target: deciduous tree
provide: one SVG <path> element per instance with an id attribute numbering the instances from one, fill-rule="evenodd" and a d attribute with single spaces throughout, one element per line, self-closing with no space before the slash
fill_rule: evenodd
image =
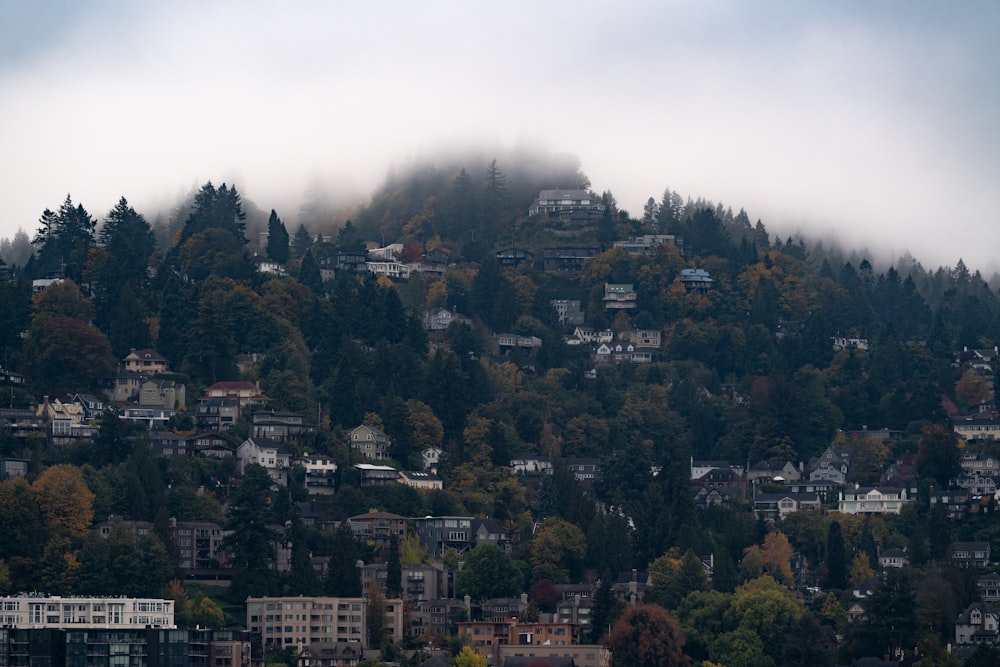
<path id="1" fill-rule="evenodd" d="M 657 605 L 640 604 L 628 608 L 614 625 L 609 636 L 608 645 L 612 654 L 611 661 L 612 667 L 687 667 L 691 661 L 683 652 L 685 640 L 679 626 L 667 611 Z"/>

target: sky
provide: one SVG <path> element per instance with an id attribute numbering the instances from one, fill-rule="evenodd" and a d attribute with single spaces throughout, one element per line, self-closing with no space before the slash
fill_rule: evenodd
<path id="1" fill-rule="evenodd" d="M 206 181 L 233 183 L 261 209 L 274 209 L 292 226 L 306 190 L 323 190 L 344 203 L 364 201 L 391 168 L 429 159 L 438 151 L 477 146 L 530 147 L 577 155 L 596 192 L 611 190 L 622 207 L 639 216 L 648 197 L 659 199 L 665 188 L 746 211 L 775 233 L 839 239 L 843 246 L 896 256 L 908 251 L 928 269 L 963 262 L 987 275 L 1000 269 L 1000 49 L 1000 4 L 994 0 L 840 0 L 833 2 L 716 0 L 451 2 L 202 0 L 0 0 L 0 237 L 11 237 L 20 227 L 33 236 L 43 209 L 59 207 L 67 194 L 101 219 L 122 195 L 149 218 Z"/>

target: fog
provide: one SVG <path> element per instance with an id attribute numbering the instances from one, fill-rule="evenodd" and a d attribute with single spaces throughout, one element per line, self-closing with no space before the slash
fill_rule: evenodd
<path id="1" fill-rule="evenodd" d="M 698 2 L 402 3 L 134 2 L 41 2 L 11 4 L 0 30 L 0 237 L 11 237 L 19 227 L 33 234 L 41 210 L 58 207 L 67 194 L 100 217 L 122 196 L 149 217 L 205 181 L 236 183 L 245 196 L 294 225 L 306 191 L 328 193 L 337 208 L 363 201 L 390 169 L 469 147 L 531 147 L 576 155 L 596 191 L 612 190 L 621 206 L 638 215 L 647 197 L 659 198 L 665 188 L 741 209 L 776 233 L 839 238 L 845 247 L 877 248 L 890 255 L 909 251 L 927 267 L 964 261 L 989 273 L 997 268 L 1000 155 L 1000 52 L 991 44 L 1000 27 L 1000 5 L 992 2 L 825 3 L 709 1 Z"/>

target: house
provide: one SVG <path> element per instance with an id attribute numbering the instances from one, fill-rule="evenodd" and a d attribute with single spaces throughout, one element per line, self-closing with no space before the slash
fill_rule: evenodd
<path id="1" fill-rule="evenodd" d="M 410 602 L 438 599 L 445 596 L 449 574 L 440 563 L 401 564 L 402 597 Z M 377 586 L 383 594 L 387 594 L 388 568 L 386 562 L 370 563 L 357 562 L 362 592 L 365 596 L 373 586 Z"/>
<path id="2" fill-rule="evenodd" d="M 993 603 L 1000 602 L 1000 574 L 984 574 L 976 577 L 976 585 L 982 601 Z"/>
<path id="3" fill-rule="evenodd" d="M 696 460 L 691 457 L 690 462 L 690 478 L 693 480 L 698 480 L 708 473 L 714 470 L 732 470 L 742 477 L 742 472 L 738 466 L 731 465 L 728 461 L 718 460 Z"/>
<path id="4" fill-rule="evenodd" d="M 603 300 L 605 309 L 612 313 L 622 310 L 631 310 L 636 308 L 637 304 L 637 293 L 635 292 L 633 284 L 621 284 L 605 283 Z"/>
<path id="5" fill-rule="evenodd" d="M 253 258 L 256 270 L 261 273 L 278 276 L 287 276 L 288 273 L 285 267 L 282 263 L 272 260 L 264 256 L 259 255 Z"/>
<path id="6" fill-rule="evenodd" d="M 852 489 L 848 489 L 839 493 L 838 511 L 846 514 L 865 515 L 899 514 L 904 506 L 914 500 L 908 497 L 906 488 L 888 487 L 856 487 Z"/>
<path id="7" fill-rule="evenodd" d="M 850 463 L 850 452 L 846 450 L 835 450 L 831 445 L 818 457 L 810 461 L 809 466 L 810 471 L 809 476 L 809 481 L 826 481 L 841 485 L 846 484 Z"/>
<path id="8" fill-rule="evenodd" d="M 1000 475 L 1000 459 L 988 453 L 963 451 L 960 460 L 960 464 L 963 470 L 968 472 L 991 475 Z"/>
<path id="9" fill-rule="evenodd" d="M 994 605 L 984 602 L 977 602 L 970 605 L 960 613 L 955 622 L 955 643 L 960 645 L 985 643 L 994 645 L 998 643 L 998 621 L 1000 621 L 1000 612 Z"/>
<path id="10" fill-rule="evenodd" d="M 338 273 L 358 274 L 366 270 L 365 265 L 369 257 L 364 253 L 348 252 L 339 252 L 334 255 L 325 257 L 319 261 L 321 277 L 323 281 L 333 280 Z"/>
<path id="11" fill-rule="evenodd" d="M 353 466 L 359 473 L 361 486 L 381 486 L 395 483 L 399 481 L 399 471 L 389 466 L 373 464 L 360 463 Z"/>
<path id="12" fill-rule="evenodd" d="M 961 520 L 965 518 L 970 505 L 971 495 L 968 489 L 961 488 L 940 491 L 931 489 L 929 496 L 929 500 L 930 506 L 940 505 L 944 507 L 946 515 L 953 520 Z"/>
<path id="13" fill-rule="evenodd" d="M 899 568 L 906 566 L 909 562 L 905 549 L 895 548 L 889 548 L 880 553 L 878 559 L 880 568 L 894 567 Z"/>
<path id="14" fill-rule="evenodd" d="M 379 460 L 389 458 L 390 438 L 377 427 L 362 424 L 351 431 L 348 435 L 350 446 L 361 453 L 366 460 Z"/>
<path id="15" fill-rule="evenodd" d="M 510 534 L 504 530 L 502 526 L 494 520 L 489 518 L 478 518 L 471 521 L 470 527 L 474 542 L 478 545 L 487 542 L 495 544 L 505 551 L 509 552 L 512 547 L 512 540 Z"/>
<path id="16" fill-rule="evenodd" d="M 433 472 L 436 472 L 437 467 L 443 459 L 445 453 L 442 448 L 432 446 L 421 451 L 421 460 L 423 465 L 423 469 Z"/>
<path id="17" fill-rule="evenodd" d="M 472 517 L 452 516 L 442 516 L 434 517 L 428 516 L 411 520 L 414 530 L 432 558 L 440 559 L 447 549 L 455 549 L 460 555 L 472 548 L 476 543 L 472 534 Z"/>
<path id="18" fill-rule="evenodd" d="M 708 272 L 702 269 L 695 269 L 688 268 L 680 270 L 679 279 L 688 293 L 705 294 L 710 290 L 714 281 Z"/>
<path id="19" fill-rule="evenodd" d="M 867 351 L 869 348 L 869 342 L 867 339 L 855 337 L 837 336 L 831 338 L 834 351 L 855 350 Z"/>
<path id="20" fill-rule="evenodd" d="M 104 400 L 89 394 L 76 394 L 72 397 L 71 402 L 80 405 L 83 411 L 84 420 L 96 420 L 103 416 L 107 406 Z"/>
<path id="21" fill-rule="evenodd" d="M 26 477 L 28 470 L 30 459 L 10 457 L 0 457 L 0 481 L 20 477 Z"/>
<path id="22" fill-rule="evenodd" d="M 251 432 L 254 436 L 267 438 L 274 441 L 279 442 L 302 444 L 306 441 L 311 442 L 316 430 L 312 425 L 306 424 L 303 415 L 290 411 L 279 411 L 273 410 L 254 411 L 251 416 Z"/>
<path id="23" fill-rule="evenodd" d="M 537 349 L 542 346 L 542 340 L 535 336 L 521 335 L 509 333 L 494 334 L 494 338 L 498 346 L 501 350 L 519 349 L 526 350 Z"/>
<path id="24" fill-rule="evenodd" d="M 270 400 L 266 395 L 262 394 L 258 384 L 248 381 L 222 381 L 214 384 L 207 388 L 204 395 L 199 401 L 204 402 L 212 398 L 228 398 L 235 399 L 241 409 L 249 406 L 264 405 Z"/>
<path id="25" fill-rule="evenodd" d="M 584 190 L 549 189 L 540 191 L 537 198 L 533 201 L 528 210 L 528 216 L 543 216 L 577 224 L 586 224 L 597 223 L 604 211 L 605 207 L 602 198 L 594 194 Z"/>
<path id="26" fill-rule="evenodd" d="M 800 511 L 819 511 L 821 503 L 818 494 L 814 493 L 757 493 L 754 498 L 753 509 L 755 515 L 759 520 L 776 521 L 784 518 L 792 513 Z"/>
<path id="27" fill-rule="evenodd" d="M 303 466 L 305 473 L 304 484 L 309 494 L 330 495 L 336 492 L 336 478 L 338 467 L 334 458 L 328 455 L 304 453 L 301 457 L 295 459 L 294 464 Z"/>
<path id="28" fill-rule="evenodd" d="M 592 328 L 578 326 L 571 335 L 566 337 L 564 342 L 570 345 L 593 344 L 611 343 L 614 339 L 614 334 L 612 330 L 596 330 Z"/>
<path id="29" fill-rule="evenodd" d="M 471 323 L 470 319 L 458 313 L 454 310 L 441 307 L 431 309 L 424 313 L 423 318 L 423 325 L 426 330 L 431 331 L 439 331 L 446 330 L 453 321 L 456 322 Z"/>
<path id="30" fill-rule="evenodd" d="M 395 260 L 390 259 L 388 260 L 370 260 L 366 262 L 366 269 L 370 272 L 378 276 L 384 276 L 394 280 L 408 280 L 411 274 L 411 267 Z"/>
<path id="31" fill-rule="evenodd" d="M 953 418 L 953 429 L 961 438 L 968 441 L 977 440 L 996 440 L 1000 435 L 1000 414 L 985 413 Z"/>
<path id="32" fill-rule="evenodd" d="M 568 469 L 572 473 L 577 481 L 590 482 L 600 479 L 601 475 L 600 460 L 595 458 L 568 458 L 564 460 Z"/>
<path id="33" fill-rule="evenodd" d="M 409 487 L 424 491 L 435 490 L 440 490 L 443 488 L 441 479 L 436 473 L 421 471 L 400 471 L 398 477 L 398 481 Z"/>
<path id="34" fill-rule="evenodd" d="M 501 250 L 496 253 L 495 257 L 502 270 L 514 268 L 522 264 L 526 264 L 530 266 L 534 260 L 534 254 L 527 250 L 513 247 Z"/>
<path id="35" fill-rule="evenodd" d="M 0 429 L 9 437 L 20 440 L 24 440 L 32 433 L 41 433 L 45 431 L 45 421 L 31 409 L 11 408 L 0 408 Z"/>
<path id="36" fill-rule="evenodd" d="M 195 424 L 197 429 L 201 431 L 224 432 L 231 431 L 239 419 L 240 411 L 240 405 L 238 399 L 234 397 L 211 397 L 200 401 L 195 414 Z"/>
<path id="37" fill-rule="evenodd" d="M 611 586 L 618 600 L 626 604 L 633 604 L 642 600 L 645 594 L 649 589 L 651 582 L 647 571 L 641 571 L 633 569 L 629 572 L 621 572 L 617 575 L 616 582 Z"/>
<path id="38" fill-rule="evenodd" d="M 798 481 L 801 477 L 801 473 L 798 467 L 790 461 L 782 461 L 778 460 L 770 461 L 762 461 L 757 463 L 747 471 L 747 481 L 756 483 L 760 480 L 767 481 L 777 481 L 781 482 Z"/>
<path id="39" fill-rule="evenodd" d="M 119 369 L 115 374 L 106 380 L 108 398 L 114 402 L 124 402 L 133 400 L 138 394 L 141 383 L 149 377 L 135 371 L 131 371 Z"/>
<path id="40" fill-rule="evenodd" d="M 553 467 L 551 460 L 547 457 L 541 456 L 522 456 L 522 457 L 511 459 L 510 464 L 511 472 L 515 474 L 533 475 L 544 474 L 551 474 Z"/>
<path id="41" fill-rule="evenodd" d="M 644 235 L 624 240 L 615 241 L 613 247 L 623 249 L 630 254 L 652 255 L 659 247 L 667 247 L 674 248 L 679 252 L 683 252 L 683 239 L 674 235 L 660 234 Z"/>
<path id="42" fill-rule="evenodd" d="M 238 474 L 243 476 L 248 465 L 255 464 L 264 467 L 275 484 L 287 487 L 288 477 L 288 472 L 291 463 L 290 452 L 279 443 L 263 438 L 257 438 L 250 436 L 238 448 L 236 453 Z"/>
<path id="43" fill-rule="evenodd" d="M 951 544 L 950 549 L 951 559 L 956 566 L 962 569 L 972 569 L 983 570 L 988 568 L 990 564 L 991 552 L 990 542 L 968 542 L 956 541 Z"/>
<path id="44" fill-rule="evenodd" d="M 235 456 L 234 450 L 227 439 L 218 433 L 214 432 L 201 432 L 187 438 L 187 443 L 189 452 L 195 455 L 204 456 L 212 458 L 225 459 Z"/>
<path id="45" fill-rule="evenodd" d="M 170 431 L 154 431 L 149 434 L 150 445 L 153 455 L 159 457 L 187 456 L 187 439 Z"/>
<path id="46" fill-rule="evenodd" d="M 658 329 L 634 329 L 636 330 L 624 331 L 619 334 L 619 338 L 623 341 L 631 343 L 637 348 L 660 349 L 662 341 L 662 331 Z"/>
<path id="47" fill-rule="evenodd" d="M 400 243 L 395 243 L 382 247 L 371 247 L 367 249 L 368 258 L 382 260 L 394 260 L 404 248 L 404 245 Z"/>
<path id="48" fill-rule="evenodd" d="M 182 409 L 185 405 L 186 398 L 185 385 L 169 380 L 151 378 L 141 383 L 139 389 L 139 406 L 160 406 L 173 409 Z"/>
<path id="49" fill-rule="evenodd" d="M 543 271 L 547 274 L 572 279 L 580 277 L 583 273 L 583 268 L 585 263 L 600 253 L 600 249 L 596 247 L 556 247 L 543 249 Z"/>
<path id="50" fill-rule="evenodd" d="M 301 649 L 296 657 L 296 667 L 356 667 L 361 661 L 365 660 L 365 655 L 360 641 L 342 641 L 344 642 L 328 643 L 314 642 Z"/>
<path id="51" fill-rule="evenodd" d="M 374 543 L 377 547 L 387 547 L 393 538 L 400 539 L 405 538 L 409 520 L 403 516 L 371 508 L 370 512 L 346 518 L 347 523 L 356 537 L 362 541 Z"/>
<path id="52" fill-rule="evenodd" d="M 123 359 L 123 366 L 124 370 L 138 373 L 145 375 L 152 375 L 169 372 L 169 361 L 153 349 L 144 349 L 138 350 L 132 349 L 128 355 Z"/>
<path id="53" fill-rule="evenodd" d="M 167 428 L 168 422 L 177 413 L 174 409 L 161 406 L 127 406 L 119 412 L 119 418 L 126 420 L 140 422 L 145 424 L 147 429 L 163 429 Z"/>
<path id="54" fill-rule="evenodd" d="M 550 301 L 550 303 L 556 312 L 558 322 L 563 325 L 582 325 L 584 322 L 584 314 L 581 308 L 581 304 L 580 300 L 555 299 Z"/>

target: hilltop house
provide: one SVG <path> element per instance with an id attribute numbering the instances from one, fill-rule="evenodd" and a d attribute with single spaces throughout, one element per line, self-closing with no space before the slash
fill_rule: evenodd
<path id="1" fill-rule="evenodd" d="M 528 216 L 545 216 L 576 224 L 588 224 L 597 222 L 604 211 L 604 203 L 600 197 L 585 190 L 575 190 L 554 189 L 540 191 L 538 196 L 532 203 L 528 210 Z"/>

